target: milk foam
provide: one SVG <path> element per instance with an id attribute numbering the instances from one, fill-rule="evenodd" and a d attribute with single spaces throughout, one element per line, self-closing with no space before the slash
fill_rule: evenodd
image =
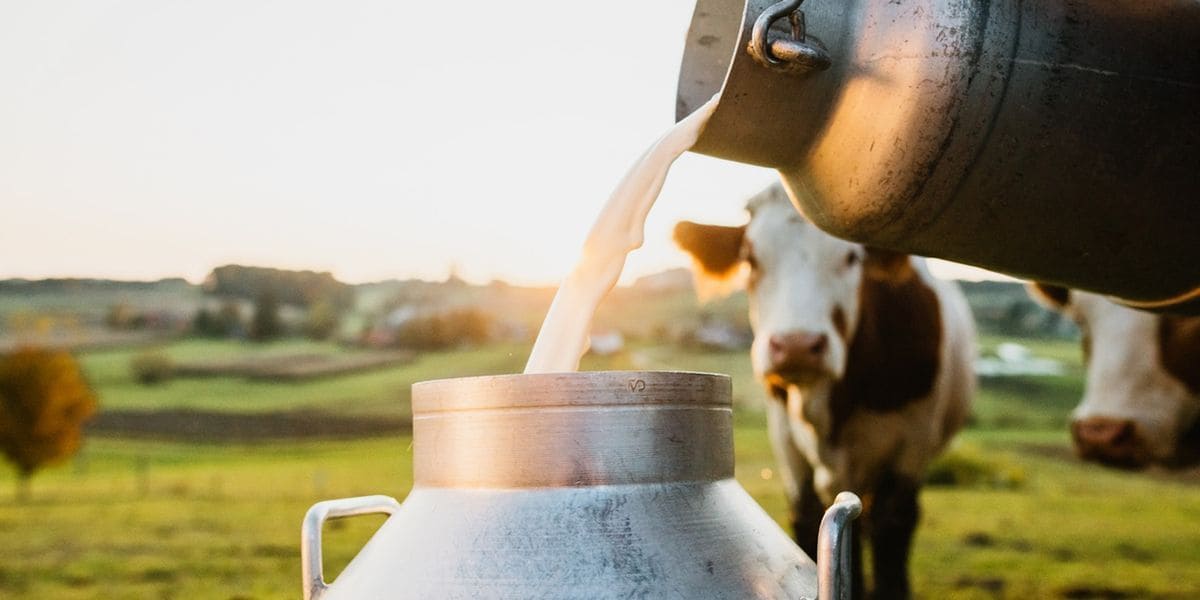
<path id="1" fill-rule="evenodd" d="M 560 286 L 540 330 L 524 372 L 539 373 L 576 371 L 586 347 L 592 318 L 597 306 L 618 281 L 628 253 L 643 245 L 645 219 L 658 196 L 673 162 L 693 146 L 719 102 L 719 97 L 715 97 L 674 126 L 655 142 L 629 170 L 613 192 L 590 231 L 576 265 Z"/>

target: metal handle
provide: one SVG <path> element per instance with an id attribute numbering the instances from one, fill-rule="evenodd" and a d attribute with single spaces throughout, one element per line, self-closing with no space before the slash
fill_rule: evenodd
<path id="1" fill-rule="evenodd" d="M 324 580 L 323 574 L 322 537 L 322 526 L 326 520 L 360 515 L 380 513 L 390 515 L 395 514 L 400 508 L 400 504 L 392 497 L 380 495 L 374 495 L 323 501 L 315 504 L 308 510 L 302 525 L 301 555 L 303 596 L 304 600 L 318 600 L 330 586 Z"/>
<path id="2" fill-rule="evenodd" d="M 754 22 L 748 51 L 755 60 L 766 67 L 786 72 L 805 73 L 816 70 L 825 70 L 831 66 L 832 61 L 828 53 L 822 48 L 807 42 L 806 24 L 804 13 L 798 9 L 805 0 L 782 0 L 766 8 Z M 769 40 L 769 30 L 776 21 L 784 17 L 788 18 L 791 25 L 792 39 L 783 39 Z"/>
<path id="3" fill-rule="evenodd" d="M 848 600 L 851 596 L 851 571 L 853 567 L 851 559 L 852 539 L 849 535 L 849 523 L 861 514 L 862 504 L 858 496 L 847 491 L 838 494 L 833 504 L 828 508 L 823 517 L 819 528 L 817 553 L 818 577 L 818 599 L 823 600 Z"/>

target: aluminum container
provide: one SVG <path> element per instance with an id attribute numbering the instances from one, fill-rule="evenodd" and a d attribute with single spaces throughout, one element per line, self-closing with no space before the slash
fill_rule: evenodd
<path id="1" fill-rule="evenodd" d="M 814 598 L 821 584 L 823 598 L 847 597 L 849 537 L 842 534 L 862 507 L 852 494 L 843 495 L 830 510 L 822 529 L 820 583 L 816 566 L 734 480 L 733 435 L 729 378 L 719 375 L 671 372 L 587 372 L 562 374 L 492 376 L 424 382 L 413 386 L 414 442 L 414 487 L 402 504 L 382 495 L 317 503 L 305 518 L 301 537 L 305 599 L 482 598 Z M 323 582 L 320 534 L 324 520 L 376 512 L 391 516 L 333 583 Z"/>
<path id="2" fill-rule="evenodd" d="M 697 152 L 778 169 L 794 202 L 816 225 L 840 237 L 895 250 L 939 257 L 1024 277 L 1097 291 L 1137 307 L 1200 312 L 1200 7 L 1196 0 L 806 0 L 698 0 L 686 44 L 678 86 L 677 118 L 682 119 L 719 91 L 722 99 L 695 148 Z"/>

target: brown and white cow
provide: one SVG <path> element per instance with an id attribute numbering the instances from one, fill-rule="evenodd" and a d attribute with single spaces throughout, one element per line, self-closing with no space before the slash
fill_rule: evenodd
<path id="1" fill-rule="evenodd" d="M 1044 284 L 1033 284 L 1030 288 L 1036 298 L 1073 319 L 1080 327 L 1087 372 L 1084 396 L 1072 416 L 1071 430 L 1076 451 L 1083 459 L 1125 468 L 1140 468 L 1154 464 L 1172 467 L 1187 466 L 1200 462 L 1200 318 L 1153 314 L 1122 306 L 1100 295 Z"/>
<path id="2" fill-rule="evenodd" d="M 675 227 L 674 240 L 694 258 L 698 287 L 743 276 L 747 284 L 754 337 L 751 354 L 754 371 L 767 386 L 769 432 L 791 506 L 796 540 L 814 557 L 821 512 L 842 489 L 861 495 L 865 509 L 860 524 L 872 544 L 875 597 L 908 597 L 907 559 L 918 516 L 917 493 L 927 467 L 964 423 L 975 384 L 973 323 L 965 299 L 954 284 L 933 279 L 920 258 L 872 249 L 832 237 L 804 220 L 779 186 L 772 186 L 749 201 L 750 222 L 738 228 L 681 222 Z M 863 596 L 860 544 L 855 543 L 855 596 Z"/>

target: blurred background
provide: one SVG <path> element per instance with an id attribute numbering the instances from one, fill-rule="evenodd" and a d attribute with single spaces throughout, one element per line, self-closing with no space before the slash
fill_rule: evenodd
<path id="1" fill-rule="evenodd" d="M 298 595 L 299 522 L 307 506 L 321 499 L 376 493 L 403 497 L 411 484 L 409 386 L 427 379 L 520 371 L 559 278 L 568 271 L 592 219 L 626 167 L 672 122 L 678 59 L 693 3 L 620 0 L 584 8 L 548 2 L 468 3 L 466 10 L 401 2 L 0 2 L 0 330 L 1 375 L 79 373 L 48 398 L 47 418 L 0 424 L 0 446 L 12 467 L 0 469 L 0 586 L 3 598 L 272 598 Z M 1072 323 L 1030 301 L 1020 281 L 937 261 L 935 274 L 960 280 L 978 322 L 980 388 L 969 427 L 931 472 L 913 559 L 914 587 L 922 597 L 1190 598 L 1200 595 L 1200 472 L 1123 473 L 1081 463 L 1072 456 L 1065 422 L 1084 389 L 1079 334 Z M 668 240 L 679 218 L 739 225 L 745 199 L 774 179 L 770 171 L 688 154 L 676 164 L 619 288 L 600 307 L 584 369 L 680 369 L 728 373 L 734 377 L 739 479 L 782 525 L 787 511 L 766 438 L 762 391 L 750 373 L 745 295 L 698 304 L 684 257 Z M 326 541 L 329 574 L 336 574 L 379 523 L 365 518 L 332 524 Z"/>

